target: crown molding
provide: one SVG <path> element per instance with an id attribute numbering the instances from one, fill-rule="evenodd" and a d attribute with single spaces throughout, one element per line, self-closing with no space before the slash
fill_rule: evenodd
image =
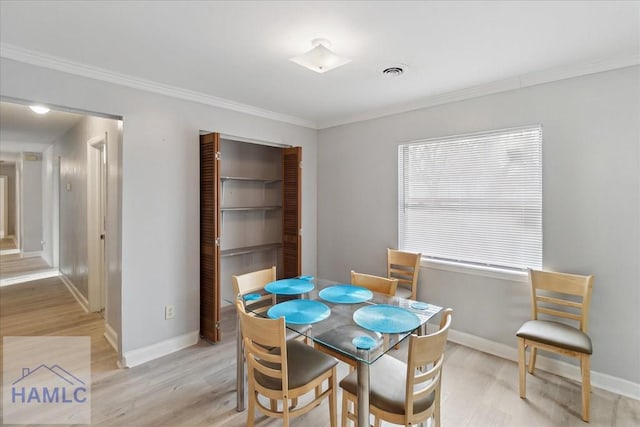
<path id="1" fill-rule="evenodd" d="M 318 121 L 318 129 L 323 129 L 399 114 L 449 103 L 537 85 L 626 67 L 640 65 L 640 52 L 635 50 L 580 63 L 576 63 L 566 66 L 547 69 L 487 83 L 458 90 L 429 96 L 414 102 L 395 105 L 390 107 L 353 115 L 333 120 Z"/>
<path id="2" fill-rule="evenodd" d="M 316 122 L 297 117 L 271 111 L 194 91 L 160 83 L 96 67 L 83 64 L 58 57 L 0 42 L 0 57 L 67 73 L 129 87 L 194 102 L 260 117 L 309 128 L 317 129 Z"/>
<path id="3" fill-rule="evenodd" d="M 273 120 L 318 130 L 399 114 L 449 103 L 576 77 L 632 66 L 640 64 L 640 52 L 636 51 L 625 52 L 589 61 L 538 71 L 449 92 L 428 96 L 419 100 L 334 119 L 314 121 L 275 112 L 190 90 L 106 70 L 0 42 L 0 57 L 72 74 L 190 101 Z"/>

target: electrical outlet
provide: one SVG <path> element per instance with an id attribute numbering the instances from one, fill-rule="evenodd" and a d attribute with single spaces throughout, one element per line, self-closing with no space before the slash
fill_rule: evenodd
<path id="1" fill-rule="evenodd" d="M 165 320 L 171 319 L 174 318 L 175 314 L 175 306 L 171 305 L 166 305 L 165 308 Z"/>

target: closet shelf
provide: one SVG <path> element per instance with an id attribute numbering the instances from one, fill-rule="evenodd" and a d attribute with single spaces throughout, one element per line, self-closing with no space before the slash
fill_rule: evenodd
<path id="1" fill-rule="evenodd" d="M 220 179 L 222 181 L 236 181 L 255 182 L 264 183 L 266 184 L 280 182 L 283 180 L 281 179 L 265 179 L 248 177 L 234 176 L 221 176 Z"/>
<path id="2" fill-rule="evenodd" d="M 281 206 L 252 206 L 248 207 L 224 207 L 220 208 L 222 212 L 227 211 L 246 211 L 275 210 L 280 209 L 283 207 Z"/>
<path id="3" fill-rule="evenodd" d="M 220 257 L 226 257 L 249 254 L 259 252 L 267 251 L 280 248 L 282 247 L 282 243 L 275 243 L 271 244 L 252 246 L 229 249 L 220 251 Z"/>

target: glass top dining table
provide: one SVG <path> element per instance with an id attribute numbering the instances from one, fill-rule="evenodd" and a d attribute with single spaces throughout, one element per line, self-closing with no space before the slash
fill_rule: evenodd
<path id="1" fill-rule="evenodd" d="M 275 305 L 255 311 L 258 315 L 274 318 L 284 316 L 288 327 L 313 341 L 315 347 L 322 346 L 341 359 L 346 359 L 356 366 L 358 379 L 358 425 L 369 425 L 369 366 L 414 332 L 421 333 L 427 322 L 441 311 L 442 307 L 418 301 L 385 295 L 347 284 L 306 276 L 301 278 L 280 280 L 266 285 L 265 290 L 275 294 Z M 244 410 L 244 370 L 242 360 L 242 347 L 240 334 L 238 329 L 238 393 L 237 410 Z M 250 301 L 251 296 L 245 296 L 247 311 L 253 311 Z"/>

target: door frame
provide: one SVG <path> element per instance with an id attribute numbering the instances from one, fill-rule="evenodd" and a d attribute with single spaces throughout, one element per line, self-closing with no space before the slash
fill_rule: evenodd
<path id="1" fill-rule="evenodd" d="M 107 282 L 106 265 L 106 237 L 107 187 L 106 171 L 108 163 L 107 152 L 107 133 L 100 135 L 87 140 L 87 238 L 88 260 L 88 295 L 89 311 L 98 312 L 106 308 L 108 302 L 106 295 Z"/>
<path id="2" fill-rule="evenodd" d="M 4 175 L 0 175 L 0 238 L 8 237 L 8 177 Z"/>

